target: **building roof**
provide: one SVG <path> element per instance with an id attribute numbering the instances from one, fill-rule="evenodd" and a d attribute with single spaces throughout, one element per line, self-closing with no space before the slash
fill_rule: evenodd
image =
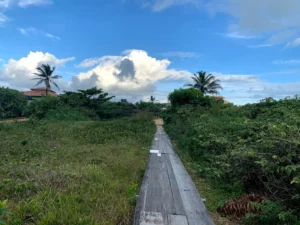
<path id="1" fill-rule="evenodd" d="M 226 100 L 225 100 L 223 96 L 214 96 L 212 97 L 216 100 L 223 100 L 224 102 L 224 104 L 230 104 L 230 102 L 229 102 Z"/>
<path id="2" fill-rule="evenodd" d="M 30 91 L 27 91 L 23 92 L 25 96 L 37 97 L 41 97 L 46 95 L 46 88 L 34 88 L 30 89 Z M 49 90 L 48 95 L 49 96 L 59 96 L 56 94 L 57 93 L 51 90 Z"/>
<path id="3" fill-rule="evenodd" d="M 224 97 L 222 96 L 214 96 L 212 97 L 216 100 L 224 100 Z"/>

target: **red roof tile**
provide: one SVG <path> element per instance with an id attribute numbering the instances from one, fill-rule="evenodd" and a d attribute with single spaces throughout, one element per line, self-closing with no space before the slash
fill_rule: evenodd
<path id="1" fill-rule="evenodd" d="M 222 96 L 214 96 L 212 97 L 216 100 L 224 100 L 224 97 Z"/>
<path id="2" fill-rule="evenodd" d="M 46 88 L 33 88 L 29 91 L 27 91 L 23 92 L 25 96 L 38 97 L 45 96 L 46 94 Z M 54 91 L 50 90 L 49 89 L 48 96 L 58 96 Z"/>

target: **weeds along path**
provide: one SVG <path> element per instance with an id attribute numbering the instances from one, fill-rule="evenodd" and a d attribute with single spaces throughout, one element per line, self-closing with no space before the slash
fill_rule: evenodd
<path id="1" fill-rule="evenodd" d="M 157 131 L 152 142 L 148 164 L 138 198 L 134 218 L 134 225 L 212 225 L 214 224 L 210 217 L 202 200 L 197 190 L 188 173 L 184 167 L 181 161 L 173 149 L 171 142 L 168 136 L 165 132 L 162 126 L 163 122 L 161 118 L 154 121 L 157 126 Z"/>

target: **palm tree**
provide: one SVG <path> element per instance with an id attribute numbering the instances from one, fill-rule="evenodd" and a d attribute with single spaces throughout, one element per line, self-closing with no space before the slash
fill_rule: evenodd
<path id="1" fill-rule="evenodd" d="M 59 75 L 53 75 L 54 71 L 55 71 L 55 67 L 52 67 L 48 64 L 42 64 L 41 66 L 36 68 L 36 70 L 39 72 L 33 74 L 39 77 L 31 79 L 34 80 L 39 80 L 37 84 L 34 86 L 36 86 L 44 82 L 46 89 L 46 95 L 47 97 L 48 93 L 51 89 L 51 83 L 53 84 L 59 89 L 58 85 L 53 81 L 53 80 L 61 78 L 61 76 Z"/>
<path id="2" fill-rule="evenodd" d="M 153 103 L 155 101 L 155 97 L 154 96 L 150 96 L 149 100 Z"/>
<path id="3" fill-rule="evenodd" d="M 200 71 L 192 77 L 191 77 L 194 81 L 196 83 L 192 84 L 186 84 L 185 86 L 191 87 L 195 88 L 199 90 L 204 94 L 218 94 L 218 89 L 223 89 L 221 85 L 219 84 L 220 80 L 216 79 L 212 74 L 208 74 L 204 71 Z"/>

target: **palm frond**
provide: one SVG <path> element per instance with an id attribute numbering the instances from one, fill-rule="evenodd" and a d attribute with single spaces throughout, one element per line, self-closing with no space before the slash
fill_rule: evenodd
<path id="1" fill-rule="evenodd" d="M 221 85 L 219 84 L 220 80 L 216 79 L 216 78 L 214 75 L 210 74 L 208 74 L 204 71 L 199 71 L 190 78 L 194 81 L 194 84 L 188 84 L 184 86 L 186 86 L 193 87 L 199 90 L 203 93 L 218 93 L 217 89 L 222 89 Z"/>
<path id="2" fill-rule="evenodd" d="M 42 70 L 44 69 L 40 67 L 38 67 L 35 69 L 39 72 L 41 73 L 39 74 L 43 74 L 46 75 L 46 71 Z"/>
<path id="3" fill-rule="evenodd" d="M 208 74 L 206 78 L 206 82 L 209 83 L 213 81 L 216 81 L 215 75 L 214 77 L 212 74 Z"/>
<path id="4" fill-rule="evenodd" d="M 51 76 L 51 79 L 59 79 L 63 77 L 59 75 L 54 75 L 56 76 Z"/>
<path id="5" fill-rule="evenodd" d="M 47 77 L 47 75 L 39 73 L 33 73 L 34 75 L 45 78 Z"/>
<path id="6" fill-rule="evenodd" d="M 59 89 L 58 85 L 52 80 L 61 78 L 61 76 L 60 75 L 56 75 L 52 76 L 56 68 L 54 67 L 50 68 L 52 67 L 48 64 L 42 64 L 42 65 L 36 68 L 37 72 L 38 73 L 32 73 L 38 77 L 31 80 L 39 80 L 36 86 L 44 82 L 47 90 L 50 90 L 51 88 L 51 83 L 53 84 Z"/>
<path id="7" fill-rule="evenodd" d="M 53 81 L 51 81 L 53 80 L 49 81 L 55 85 L 57 89 L 59 89 L 58 85 Z"/>
<path id="8" fill-rule="evenodd" d="M 38 81 L 38 83 L 34 86 L 37 86 L 45 81 L 43 80 L 42 80 Z"/>

